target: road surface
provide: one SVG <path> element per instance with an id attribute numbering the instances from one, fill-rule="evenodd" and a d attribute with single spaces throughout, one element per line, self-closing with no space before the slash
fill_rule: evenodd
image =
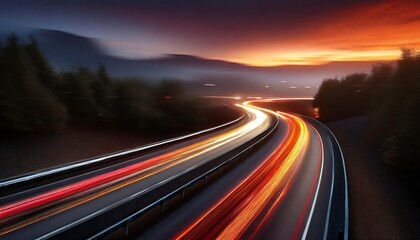
<path id="1" fill-rule="evenodd" d="M 345 168 L 340 149 L 333 135 L 320 123 L 309 118 L 282 113 L 277 113 L 278 117 L 283 120 L 282 126 L 276 130 L 276 135 L 243 164 L 205 190 L 161 221 L 137 237 L 140 239 L 256 239 L 347 239 L 348 225 Z"/>
<path id="2" fill-rule="evenodd" d="M 184 183 L 199 173 L 215 166 L 222 157 L 242 151 L 244 147 L 270 134 L 270 139 L 249 156 L 245 161 L 163 219 L 138 237 L 142 239 L 212 239 L 216 238 L 223 239 L 256 238 L 261 239 L 321 239 L 347 239 L 348 223 L 348 213 L 347 190 L 344 161 L 337 142 L 332 133 L 321 124 L 312 119 L 292 114 L 276 112 L 254 106 L 249 102 L 240 106 L 247 114 L 246 120 L 234 125 L 172 146 L 140 157 L 135 157 L 110 166 L 9 194 L 0 199 L 0 236 L 4 239 L 28 239 L 53 237 L 70 226 L 86 223 L 89 218 L 133 196 L 141 197 L 154 190 L 160 195 L 164 195 L 166 190 L 171 190 L 171 183 L 183 179 Z M 169 188 L 162 191 L 156 191 L 160 185 Z M 145 207 L 152 200 L 144 197 Z"/>

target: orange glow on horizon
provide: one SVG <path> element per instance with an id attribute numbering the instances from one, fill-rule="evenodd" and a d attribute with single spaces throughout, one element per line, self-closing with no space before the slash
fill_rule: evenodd
<path id="1" fill-rule="evenodd" d="M 364 61 L 388 61 L 397 60 L 400 56 L 402 48 L 420 48 L 420 6 L 420 2 L 391 0 L 376 4 L 366 5 L 362 7 L 349 9 L 335 14 L 317 22 L 317 28 L 309 29 L 297 36 L 278 39 L 274 37 L 262 40 L 254 44 L 252 49 L 247 46 L 233 50 L 227 56 L 209 57 L 255 66 L 300 65 L 319 65 L 331 62 Z"/>
<path id="2" fill-rule="evenodd" d="M 400 48 L 395 49 L 385 50 L 356 51 L 352 51 L 332 50 L 328 52 L 319 51 L 297 52 L 283 53 L 273 57 L 273 54 L 262 54 L 250 57 L 238 58 L 226 58 L 220 60 L 235 62 L 251 66 L 265 67 L 287 65 L 319 65 L 326 64 L 330 62 L 350 62 L 373 61 L 392 61 L 398 59 L 401 53 Z"/>
<path id="3" fill-rule="evenodd" d="M 400 48 L 420 48 L 420 1 L 408 0 L 388 0 L 384 1 L 368 1 L 349 4 L 344 4 L 340 7 L 324 13 L 318 12 L 310 12 L 307 16 L 298 14 L 289 16 L 265 18 L 262 11 L 260 16 L 243 17 L 238 9 L 238 18 L 227 19 L 223 31 L 218 26 L 219 20 L 227 17 L 221 13 L 220 19 L 207 19 L 205 14 L 191 19 L 177 14 L 171 15 L 154 15 L 145 11 L 141 13 L 124 9 L 123 14 L 136 15 L 139 21 L 150 21 L 150 28 L 157 28 L 156 32 L 164 31 L 164 38 L 157 34 L 145 35 L 147 41 L 153 42 L 147 48 L 137 41 L 129 40 L 125 41 L 117 38 L 103 39 L 98 41 L 113 54 L 124 56 L 129 59 L 146 58 L 159 58 L 169 53 L 195 56 L 207 59 L 221 60 L 255 66 L 265 67 L 283 65 L 319 65 L 331 62 L 367 62 L 390 61 L 398 59 L 400 55 Z"/>

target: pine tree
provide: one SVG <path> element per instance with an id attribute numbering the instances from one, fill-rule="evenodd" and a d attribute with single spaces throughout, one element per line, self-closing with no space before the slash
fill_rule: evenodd
<path id="1" fill-rule="evenodd" d="M 2 52 L 0 74 L 1 78 L 0 89 L 0 128 L 4 131 L 8 132 L 19 131 L 27 131 L 43 129 L 57 128 L 61 126 L 65 123 L 67 116 L 64 106 L 56 99 L 52 92 L 41 83 L 37 76 L 35 69 L 16 35 L 10 35 Z"/>
<path id="2" fill-rule="evenodd" d="M 37 42 L 33 36 L 30 36 L 30 42 L 25 47 L 25 51 L 31 63 L 34 67 L 35 72 L 37 77 L 41 82 L 45 86 L 49 88 L 54 91 L 57 89 L 58 85 L 57 75 L 55 73 L 48 61 L 43 54 Z"/>

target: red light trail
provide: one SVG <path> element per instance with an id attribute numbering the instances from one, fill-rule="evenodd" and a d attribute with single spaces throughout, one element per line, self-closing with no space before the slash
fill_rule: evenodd
<path id="1" fill-rule="evenodd" d="M 284 113 L 276 113 L 272 112 L 285 120 L 287 124 L 287 132 L 284 139 L 273 153 L 253 172 L 245 179 L 176 237 L 176 239 L 238 239 L 244 236 L 245 233 L 255 235 L 276 208 L 281 202 L 283 197 L 287 194 L 295 171 L 301 161 L 310 137 L 306 123 L 298 117 Z M 252 226 L 257 218 L 263 216 L 262 220 L 257 226 L 252 229 Z"/>

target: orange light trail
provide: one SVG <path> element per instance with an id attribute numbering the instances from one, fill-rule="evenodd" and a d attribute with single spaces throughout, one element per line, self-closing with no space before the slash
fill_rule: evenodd
<path id="1" fill-rule="evenodd" d="M 240 106 L 254 117 L 251 121 L 241 126 L 218 135 L 201 141 L 157 157 L 141 162 L 107 173 L 60 188 L 16 202 L 5 205 L 0 207 L 0 225 L 3 225 L 0 231 L 0 236 L 40 220 L 97 198 L 131 184 L 137 182 L 175 166 L 188 161 L 198 156 L 223 146 L 252 132 L 255 133 L 258 128 L 263 132 L 268 125 L 268 116 L 261 111 L 247 106 Z M 64 200 L 79 195 L 83 195 L 89 192 L 89 196 L 85 196 L 81 198 L 63 206 L 58 206 L 46 212 L 42 212 L 34 216 L 29 216 L 25 219 L 11 225 L 7 225 L 8 222 L 22 216 L 27 215 L 44 208 L 59 204 Z M 96 190 L 95 194 L 90 192 Z"/>
<path id="2" fill-rule="evenodd" d="M 261 165 L 233 189 L 176 237 L 176 239 L 239 239 L 248 229 L 259 215 L 269 216 L 275 208 L 273 207 L 265 210 L 270 203 L 279 204 L 288 191 L 290 182 L 295 168 L 300 162 L 307 147 L 310 135 L 307 126 L 303 120 L 298 117 L 284 113 L 279 114 L 272 112 L 286 121 L 287 125 L 287 129 L 286 136 L 274 152 L 270 154 Z M 262 223 L 256 228 L 260 228 Z M 249 102 L 244 104 L 249 105 Z"/>

